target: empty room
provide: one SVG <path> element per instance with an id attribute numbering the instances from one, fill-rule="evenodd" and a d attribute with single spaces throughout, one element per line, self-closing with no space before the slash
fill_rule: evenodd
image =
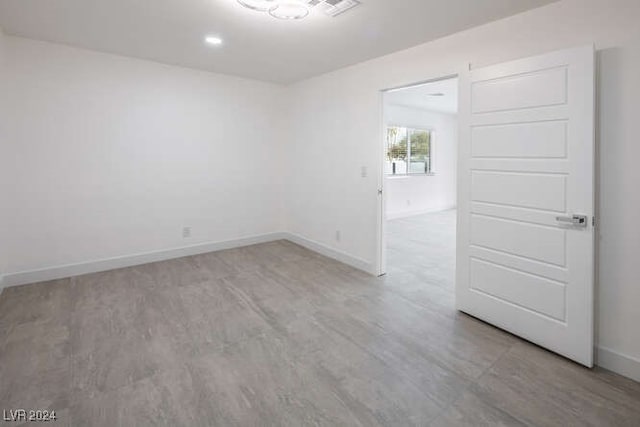
<path id="1" fill-rule="evenodd" d="M 640 228 L 635 220 L 640 204 L 637 131 L 640 93 L 640 1 L 623 0 L 0 0 L 0 425 L 147 426 L 640 426 Z"/>

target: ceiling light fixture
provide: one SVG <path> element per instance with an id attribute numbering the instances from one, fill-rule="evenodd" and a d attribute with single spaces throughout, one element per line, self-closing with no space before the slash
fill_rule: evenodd
<path id="1" fill-rule="evenodd" d="M 307 16 L 310 12 L 309 6 L 300 1 L 289 0 L 287 1 L 276 1 L 277 4 L 269 10 L 269 14 L 274 17 L 279 19 L 288 20 L 292 20 L 301 19 Z"/>
<path id="2" fill-rule="evenodd" d="M 339 15 L 361 4 L 360 0 L 236 0 L 239 4 L 254 11 L 267 12 L 273 17 L 283 20 L 298 20 L 304 18 L 310 14 L 312 8 L 321 5 L 327 15 L 334 17 Z"/>
<path id="3" fill-rule="evenodd" d="M 208 36 L 205 38 L 205 42 L 212 45 L 221 45 L 223 41 L 221 38 L 214 36 Z"/>
<path id="4" fill-rule="evenodd" d="M 277 0 L 238 0 L 238 3 L 250 9 L 263 12 L 268 12 L 272 8 L 277 5 Z"/>

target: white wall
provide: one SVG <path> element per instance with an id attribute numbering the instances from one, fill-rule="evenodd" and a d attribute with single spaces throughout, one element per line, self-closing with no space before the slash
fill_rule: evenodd
<path id="1" fill-rule="evenodd" d="M 433 169 L 433 175 L 427 175 L 387 176 L 386 181 L 386 219 L 398 218 L 417 214 L 454 208 L 456 204 L 457 126 L 457 121 L 454 115 L 447 114 L 395 105 L 385 105 L 384 114 L 386 124 L 391 125 L 431 129 L 434 137 L 432 145 Z"/>
<path id="2" fill-rule="evenodd" d="M 9 88 L 7 93 L 9 198 L 8 274 L 179 247 L 205 242 L 223 241 L 282 230 L 282 218 L 280 166 L 282 142 L 281 116 L 283 88 L 279 86 L 13 37 L 6 37 Z M 182 239 L 182 226 L 192 226 L 192 238 Z"/>
<path id="3" fill-rule="evenodd" d="M 467 62 L 480 66 L 568 47 L 595 42 L 598 54 L 601 75 L 598 88 L 601 104 L 599 113 L 600 175 L 600 252 L 597 302 L 599 314 L 598 339 L 601 349 L 599 362 L 640 379 L 640 340 L 635 326 L 640 324 L 640 265 L 637 261 L 640 242 L 640 230 L 635 219 L 640 208 L 640 192 L 636 189 L 640 178 L 640 169 L 635 164 L 640 155 L 640 145 L 636 140 L 640 93 L 640 60 L 638 52 L 640 48 L 640 2 L 636 0 L 565 0 L 541 8 L 299 83 L 290 88 L 290 116 L 292 125 L 288 151 L 293 158 L 307 161 L 289 162 L 287 185 L 287 219 L 288 229 L 307 238 L 348 254 L 373 269 L 376 255 L 378 177 L 374 172 L 380 165 L 379 149 L 372 142 L 380 139 L 381 89 L 401 86 L 455 73 Z M 360 172 L 363 165 L 373 172 L 363 179 Z M 334 237 L 336 229 L 342 229 L 342 239 L 338 243 Z"/>

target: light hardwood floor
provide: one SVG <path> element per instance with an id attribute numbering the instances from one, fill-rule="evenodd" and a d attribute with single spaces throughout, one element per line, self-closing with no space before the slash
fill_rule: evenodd
<path id="1" fill-rule="evenodd" d="M 470 317 L 455 311 L 453 293 L 454 216 L 451 211 L 389 222 L 389 274 L 378 279 L 284 241 L 7 289 L 0 297 L 0 409 L 57 409 L 58 425 L 89 426 L 299 426 L 303 425 L 350 426 L 461 425 L 640 426 L 640 384 L 600 369 L 590 371 Z"/>

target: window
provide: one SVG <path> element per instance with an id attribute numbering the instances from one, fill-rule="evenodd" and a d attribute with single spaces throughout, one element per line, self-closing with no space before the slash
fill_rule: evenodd
<path id="1" fill-rule="evenodd" d="M 391 175 L 424 174 L 432 174 L 432 132 L 428 130 L 393 126 L 389 126 L 387 130 L 386 174 Z"/>

